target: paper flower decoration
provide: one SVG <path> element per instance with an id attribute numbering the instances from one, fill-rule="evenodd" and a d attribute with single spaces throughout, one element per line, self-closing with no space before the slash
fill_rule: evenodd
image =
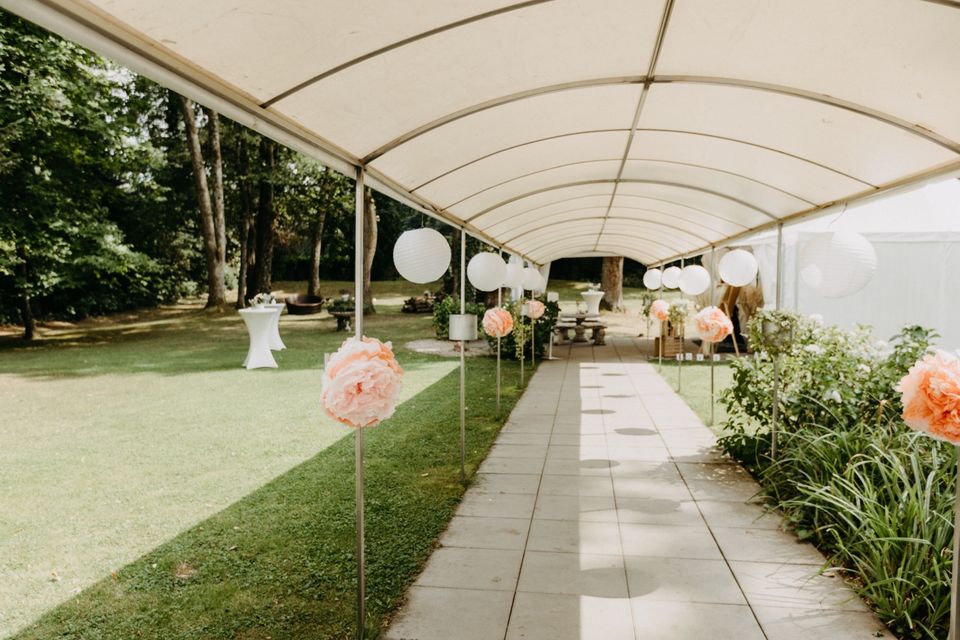
<path id="1" fill-rule="evenodd" d="M 908 374 L 899 382 L 897 389 L 902 395 L 901 399 L 904 409 L 902 416 L 907 425 L 913 429 L 925 433 L 930 436 L 956 445 L 960 444 L 960 359 L 955 355 L 942 350 L 926 356 L 910 368 Z"/>
<path id="2" fill-rule="evenodd" d="M 536 320 L 543 316 L 545 312 L 545 305 L 541 301 L 533 299 L 529 301 L 528 306 L 528 316 L 533 319 Z"/>
<path id="3" fill-rule="evenodd" d="M 709 305 L 695 315 L 695 324 L 701 339 L 707 342 L 716 343 L 721 342 L 733 332 L 733 325 L 731 321 L 723 311 L 717 307 Z"/>
<path id="4" fill-rule="evenodd" d="M 650 307 L 650 312 L 651 316 L 661 322 L 667 321 L 669 312 L 669 304 L 663 300 L 654 300 Z"/>
<path id="5" fill-rule="evenodd" d="M 390 417 L 394 412 L 399 396 L 403 371 L 394 356 L 390 342 L 384 343 L 374 338 L 358 338 L 352 337 L 344 341 L 339 350 L 330 357 L 323 374 L 321 401 L 328 415 L 350 427 L 363 427 L 372 426 Z"/>
<path id="6" fill-rule="evenodd" d="M 511 333 L 514 325 L 513 317 L 511 313 L 502 307 L 495 307 L 487 310 L 484 314 L 482 322 L 485 333 L 494 338 L 501 338 Z"/>

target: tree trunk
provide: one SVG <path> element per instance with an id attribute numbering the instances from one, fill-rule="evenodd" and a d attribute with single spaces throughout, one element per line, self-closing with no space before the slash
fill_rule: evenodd
<path id="1" fill-rule="evenodd" d="M 376 207 L 371 189 L 366 189 L 364 197 L 364 241 L 363 254 L 364 258 L 363 281 L 363 305 L 364 313 L 372 314 L 376 313 L 371 292 L 371 269 L 376 249 L 377 239 L 377 218 Z"/>
<path id="2" fill-rule="evenodd" d="M 221 137 L 218 112 L 210 110 L 209 115 L 211 127 L 210 134 L 211 159 L 213 183 L 213 201 L 214 223 L 219 263 L 226 265 L 226 239 L 223 178 L 223 167 L 220 141 Z"/>
<path id="3" fill-rule="evenodd" d="M 199 135 L 196 125 L 193 104 L 190 99 L 180 96 L 180 101 L 193 171 L 199 207 L 207 270 L 209 295 L 206 307 L 222 309 L 226 301 L 224 279 L 224 264 L 220 259 L 213 211 L 207 181 Z"/>
<path id="4" fill-rule="evenodd" d="M 246 308 L 246 302 L 247 285 L 254 256 L 254 206 L 250 183 L 248 150 L 244 142 L 243 136 L 239 136 L 237 155 L 239 173 L 238 188 L 241 212 L 238 234 L 240 249 L 238 276 L 238 287 L 236 309 Z"/>
<path id="5" fill-rule="evenodd" d="M 317 222 L 311 231 L 311 250 L 310 271 L 307 294 L 313 296 L 321 296 L 320 287 L 320 264 L 322 252 L 322 237 L 324 229 L 326 214 L 326 209 L 319 211 L 319 216 Z"/>
<path id="6" fill-rule="evenodd" d="M 623 279 L 624 257 L 603 257 L 602 266 L 602 275 L 601 284 L 604 294 L 601 304 L 601 308 L 618 312 L 626 311 L 623 299 Z"/>
<path id="7" fill-rule="evenodd" d="M 20 309 L 21 313 L 21 320 L 24 327 L 23 339 L 28 341 L 33 340 L 36 333 L 36 325 L 34 316 L 32 311 L 29 282 L 30 272 L 29 260 L 26 251 L 22 246 L 18 244 L 16 251 L 18 257 L 20 261 L 21 293 Z"/>
<path id="8" fill-rule="evenodd" d="M 265 138 L 261 140 L 260 149 L 262 165 L 262 172 L 259 188 L 259 195 L 256 219 L 256 241 L 255 245 L 256 259 L 254 266 L 251 292 L 260 293 L 269 293 L 272 288 L 272 261 L 274 248 L 275 230 L 274 188 L 273 184 L 275 155 L 275 142 Z"/>

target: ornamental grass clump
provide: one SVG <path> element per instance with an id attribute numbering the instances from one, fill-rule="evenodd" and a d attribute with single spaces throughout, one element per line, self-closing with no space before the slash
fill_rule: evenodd
<path id="1" fill-rule="evenodd" d="M 753 324 L 748 328 L 755 356 L 736 360 L 732 365 L 734 384 L 721 397 L 729 415 L 720 445 L 754 472 L 766 494 L 802 538 L 817 544 L 843 572 L 898 637 L 934 640 L 945 637 L 948 625 L 956 449 L 917 434 L 904 425 L 898 384 L 915 362 L 926 354 L 935 334 L 919 327 L 906 327 L 888 343 L 875 341 L 864 327 L 848 331 L 823 325 L 821 320 L 780 311 L 783 320 L 792 326 L 792 340 L 780 350 L 779 457 L 774 464 L 769 459 L 773 356 L 759 338 L 763 329 Z"/>

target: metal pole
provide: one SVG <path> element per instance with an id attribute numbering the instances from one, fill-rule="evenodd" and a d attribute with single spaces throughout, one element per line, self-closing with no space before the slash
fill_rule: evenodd
<path id="1" fill-rule="evenodd" d="M 461 339 L 460 344 L 460 391 L 459 398 L 460 420 L 460 482 L 466 482 L 465 471 L 465 352 L 465 342 Z M 465 256 L 466 250 L 466 235 L 465 230 L 461 228 L 460 257 L 460 313 L 465 314 L 465 298 L 466 276 Z"/>
<path id="2" fill-rule="evenodd" d="M 960 572 L 960 447 L 957 447 L 958 461 L 958 471 L 957 475 L 954 523 L 953 557 L 949 632 L 948 640 L 960 640 L 960 615 L 958 599 L 958 572 Z"/>
<path id="3" fill-rule="evenodd" d="M 710 359 L 710 426 L 713 426 L 715 422 L 715 355 L 716 343 L 710 343 L 709 355 Z M 711 245 L 710 261 L 711 259 L 711 284 L 710 305 L 715 307 L 716 301 L 716 294 L 717 266 L 715 258 L 715 247 Z"/>
<path id="4" fill-rule="evenodd" d="M 499 417 L 501 410 L 501 339 L 498 334 L 497 341 L 497 351 L 496 356 L 497 360 L 496 373 L 496 408 L 497 414 Z M 502 285 L 497 288 L 497 306 L 502 308 Z M 503 252 L 501 247 L 499 251 L 500 258 L 502 259 Z"/>
<path id="5" fill-rule="evenodd" d="M 658 351 L 658 372 L 662 373 L 663 342 L 664 341 L 663 322 L 658 319 L 658 326 L 659 336 L 657 342 L 659 346 Z M 658 300 L 662 300 L 663 296 L 663 290 L 664 288 L 662 276 L 665 269 L 665 264 L 661 263 L 660 267 L 661 275 L 661 282 L 658 291 Z"/>
<path id="6" fill-rule="evenodd" d="M 685 327 L 681 326 L 679 329 L 680 337 L 680 348 L 678 364 L 678 379 L 677 392 L 680 393 L 682 384 L 682 366 L 685 353 L 685 346 L 684 341 Z M 681 258 L 681 271 L 685 266 L 685 262 L 684 258 Z M 684 298 L 682 290 L 680 290 L 680 296 L 681 302 Z"/>
<path id="7" fill-rule="evenodd" d="M 774 357 L 773 368 L 773 403 L 771 433 L 771 448 L 770 453 L 771 461 L 775 461 L 777 457 L 777 433 L 779 414 L 779 374 L 780 356 L 779 354 Z M 776 264 L 775 309 L 780 310 L 782 291 L 782 253 L 783 223 L 778 224 L 777 241 Z"/>
<path id="8" fill-rule="evenodd" d="M 365 529 L 364 506 L 364 455 L 363 428 L 359 427 L 355 429 L 355 485 L 357 582 L 357 639 L 362 640 L 364 636 L 365 614 Z M 359 340 L 363 335 L 363 322 L 364 302 L 363 293 L 364 271 L 364 167 L 358 167 L 357 172 L 355 196 L 355 281 L 355 337 Z"/>

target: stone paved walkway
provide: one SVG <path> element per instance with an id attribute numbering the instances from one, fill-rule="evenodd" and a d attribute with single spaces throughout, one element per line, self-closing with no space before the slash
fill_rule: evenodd
<path id="1" fill-rule="evenodd" d="M 817 573 L 825 559 L 812 547 L 781 530 L 779 518 L 752 501 L 759 486 L 740 468 L 716 455 L 712 433 L 647 363 L 631 339 L 613 337 L 605 348 L 580 345 L 561 349 L 563 359 L 543 364 L 513 412 L 437 549 L 408 595 L 408 602 L 388 631 L 388 639 L 425 640 L 695 640 L 861 640 L 891 636 L 840 579 Z"/>

